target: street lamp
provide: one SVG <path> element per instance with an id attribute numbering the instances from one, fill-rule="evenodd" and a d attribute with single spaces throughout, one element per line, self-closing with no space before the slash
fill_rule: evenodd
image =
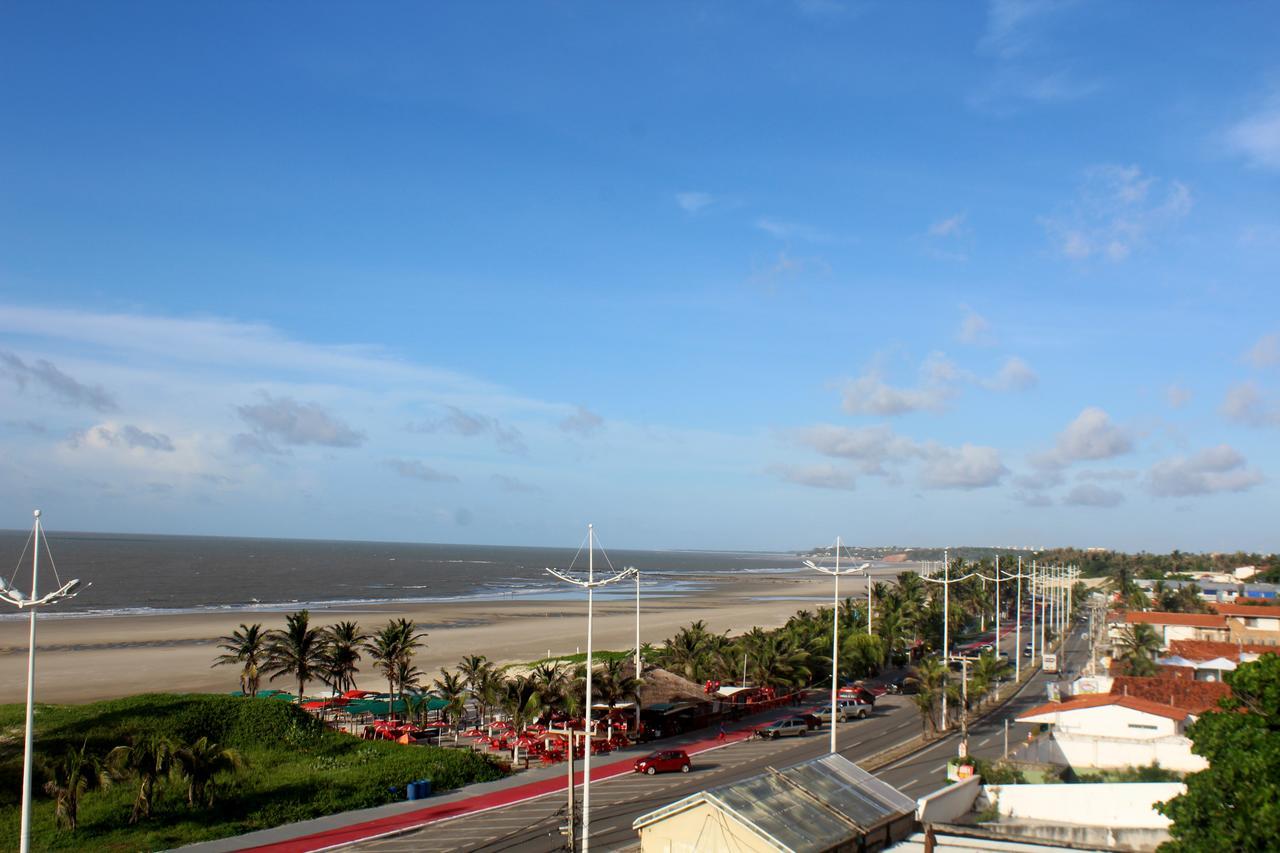
<path id="1" fill-rule="evenodd" d="M 8 581 L 0 577 L 0 600 L 30 612 L 29 649 L 27 676 L 23 777 L 20 832 L 20 853 L 29 853 L 32 809 L 32 785 L 34 722 L 33 718 L 34 702 L 36 635 L 37 608 L 75 596 L 82 584 L 77 578 L 69 581 L 56 590 L 41 597 L 38 593 L 39 550 L 43 535 L 40 522 L 41 510 L 34 510 L 32 573 L 32 583 L 30 597 L 12 587 Z M 45 544 L 46 552 L 48 548 L 46 539 Z"/>
<path id="2" fill-rule="evenodd" d="M 865 563 L 858 567 L 852 567 L 841 572 L 839 565 L 841 539 L 837 536 L 835 554 L 835 569 L 830 569 L 820 566 L 809 560 L 804 561 L 805 566 L 832 576 L 834 585 L 833 602 L 832 680 L 831 691 L 831 712 L 830 751 L 834 754 L 837 750 L 838 692 L 838 652 L 839 648 L 838 629 L 839 603 L 839 579 L 842 574 L 866 573 L 868 585 L 870 586 L 869 563 Z"/>
<path id="3" fill-rule="evenodd" d="M 586 589 L 588 598 L 587 645 L 586 661 L 584 737 L 585 735 L 582 839 L 581 850 L 586 853 L 589 849 L 591 759 L 592 673 L 593 592 L 595 588 L 608 585 L 624 579 L 636 573 L 635 568 L 626 568 L 608 577 L 598 580 L 594 577 L 594 534 L 593 525 L 588 525 L 588 575 L 585 581 L 553 568 L 545 569 L 548 573 L 563 581 Z M 569 749 L 572 753 L 573 745 L 571 736 Z"/>

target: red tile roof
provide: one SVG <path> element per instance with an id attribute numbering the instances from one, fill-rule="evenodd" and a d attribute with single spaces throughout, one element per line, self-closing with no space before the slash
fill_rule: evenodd
<path id="1" fill-rule="evenodd" d="M 1033 708 L 1017 717 L 1017 721 L 1024 721 L 1031 717 L 1047 714 L 1063 713 L 1105 706 L 1118 706 L 1145 713 L 1179 721 L 1183 720 L 1190 712 L 1183 709 L 1137 697 L 1107 694 L 1098 694 L 1075 697 L 1061 702 L 1051 702 Z"/>
<path id="2" fill-rule="evenodd" d="M 1280 608 L 1269 606 L 1220 603 L 1214 603 L 1209 606 L 1222 616 L 1245 617 L 1261 617 L 1275 619 L 1280 619 Z"/>
<path id="3" fill-rule="evenodd" d="M 1182 678 L 1118 676 L 1113 679 L 1110 695 L 1142 699 L 1183 710 L 1190 713 L 1199 714 L 1218 707 L 1218 700 L 1231 695 L 1231 690 L 1225 683 L 1189 680 Z"/>
<path id="4" fill-rule="evenodd" d="M 1155 611 L 1128 611 L 1126 615 L 1126 621 L 1130 624 L 1136 623 L 1226 629 L 1227 625 L 1225 617 L 1219 614 L 1172 613 Z"/>
<path id="5" fill-rule="evenodd" d="M 1240 659 L 1240 651 L 1260 654 L 1276 653 L 1280 650 L 1275 646 L 1252 643 L 1239 643 L 1197 640 L 1171 640 L 1169 646 L 1169 656 L 1177 656 L 1200 663 L 1222 657 L 1237 663 Z"/>

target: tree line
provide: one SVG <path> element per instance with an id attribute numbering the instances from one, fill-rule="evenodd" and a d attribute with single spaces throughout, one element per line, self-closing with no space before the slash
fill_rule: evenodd
<path id="1" fill-rule="evenodd" d="M 411 619 L 394 619 L 372 634 L 365 633 L 355 621 L 342 621 L 322 628 L 312 625 L 308 610 L 288 614 L 284 628 L 264 631 L 261 623 L 242 624 L 231 635 L 220 637 L 218 647 L 224 652 L 216 657 L 213 666 L 240 666 L 241 691 L 248 696 L 256 695 L 264 675 L 271 681 L 290 675 L 297 683 L 297 700 L 301 702 L 308 683 L 319 680 L 337 693 L 357 689 L 356 677 L 366 653 L 377 671 L 387 682 L 389 694 L 399 698 L 407 688 L 416 687 L 425 675 L 412 664 L 416 651 L 424 646 L 427 633 L 418 631 Z"/>

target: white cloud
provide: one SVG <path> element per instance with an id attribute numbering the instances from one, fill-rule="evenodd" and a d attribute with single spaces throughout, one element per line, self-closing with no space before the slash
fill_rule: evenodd
<path id="1" fill-rule="evenodd" d="M 930 236 L 942 238 L 962 235 L 965 230 L 966 213 L 958 213 L 951 216 L 932 223 L 928 229 Z"/>
<path id="2" fill-rule="evenodd" d="M 365 442 L 366 437 L 315 403 L 301 403 L 289 397 L 274 397 L 264 392 L 261 403 L 241 405 L 237 409 L 239 415 L 258 434 L 268 439 L 276 439 L 288 445 L 317 445 L 340 448 L 357 447 Z"/>
<path id="3" fill-rule="evenodd" d="M 1009 471 L 1001 461 L 999 452 L 995 448 L 979 446 L 966 443 L 957 448 L 945 447 L 929 444 L 922 449 L 924 457 L 920 471 L 921 483 L 927 487 L 941 489 L 976 489 L 997 485 Z"/>
<path id="4" fill-rule="evenodd" d="M 30 384 L 44 389 L 63 402 L 78 406 L 84 406 L 103 413 L 115 411 L 119 408 L 113 397 L 99 385 L 88 385 L 78 381 L 45 359 L 37 359 L 29 365 L 20 356 L 8 351 L 0 350 L 0 375 L 7 376 L 22 390 Z"/>
<path id="5" fill-rule="evenodd" d="M 863 474 L 879 476 L 889 476 L 890 472 L 886 465 L 893 466 L 919 456 L 919 449 L 911 440 L 896 434 L 889 427 L 881 425 L 858 428 L 851 428 L 825 424 L 821 424 L 797 430 L 792 435 L 797 442 L 825 456 L 854 460 Z"/>
<path id="6" fill-rule="evenodd" d="M 1152 236 L 1171 228 L 1188 215 L 1192 207 L 1191 193 L 1186 185 L 1176 180 L 1163 182 L 1145 174 L 1135 165 L 1124 166 L 1108 164 L 1088 169 L 1076 198 L 1065 213 L 1041 218 L 1041 223 L 1061 254 L 1073 260 L 1100 258 L 1116 262 L 1126 259 L 1133 251 L 1146 245 Z"/>
<path id="7" fill-rule="evenodd" d="M 979 50 L 1007 59 L 1026 53 L 1038 40 L 1041 28 L 1046 18 L 1072 4 L 1063 0 L 989 0 L 986 27 L 978 45 Z"/>
<path id="8" fill-rule="evenodd" d="M 1263 396 L 1256 383 L 1249 381 L 1236 384 L 1227 390 L 1220 413 L 1230 421 L 1256 427 L 1280 426 L 1280 404 Z"/>
<path id="9" fill-rule="evenodd" d="M 1272 98 L 1257 111 L 1228 129 L 1225 137 L 1230 148 L 1250 161 L 1255 166 L 1267 169 L 1280 170 L 1280 96 Z"/>
<path id="10" fill-rule="evenodd" d="M 856 483 L 855 474 L 828 463 L 800 466 L 775 464 L 769 468 L 769 473 L 785 481 L 810 487 L 839 490 L 854 490 Z"/>
<path id="11" fill-rule="evenodd" d="M 542 491 L 539 487 L 512 476 L 500 474 L 493 474 L 491 477 L 492 482 L 504 491 L 511 493 L 534 493 Z"/>
<path id="12" fill-rule="evenodd" d="M 837 238 L 820 229 L 801 223 L 782 221 L 767 217 L 760 217 L 755 223 L 757 228 L 780 240 L 800 240 L 815 243 L 829 243 L 840 242 Z"/>
<path id="13" fill-rule="evenodd" d="M 1053 450 L 1032 457 L 1032 462 L 1039 467 L 1063 467 L 1079 461 L 1093 461 L 1106 459 L 1125 454 L 1133 450 L 1134 444 L 1132 436 L 1129 431 L 1115 424 L 1104 410 L 1096 407 L 1087 407 L 1059 434 Z"/>
<path id="14" fill-rule="evenodd" d="M 1166 387 L 1166 398 L 1169 405 L 1173 408 L 1181 408 L 1191 400 L 1192 396 L 1192 392 L 1180 384 L 1174 383 Z"/>
<path id="15" fill-rule="evenodd" d="M 885 382 L 878 366 L 871 367 L 862 376 L 846 382 L 842 389 L 843 409 L 853 415 L 894 416 L 919 411 L 941 411 L 956 393 L 955 385 L 966 376 L 941 353 L 932 353 L 922 364 L 920 369 L 922 384 L 915 388 L 896 388 Z"/>
<path id="16" fill-rule="evenodd" d="M 699 191 L 686 191 L 675 194 L 675 200 L 678 206 L 687 213 L 696 214 L 713 204 L 715 200 L 713 196 L 708 193 Z"/>
<path id="17" fill-rule="evenodd" d="M 1010 356 L 1004 363 L 994 378 L 985 383 L 990 388 L 998 391 L 1015 392 L 1028 390 L 1034 387 L 1038 382 L 1038 375 L 1025 360 L 1016 356 Z"/>
<path id="18" fill-rule="evenodd" d="M 1073 487 L 1063 500 L 1066 505 L 1108 508 L 1117 506 L 1124 502 L 1124 495 L 1119 491 L 1107 489 L 1092 483 L 1084 483 Z"/>
<path id="19" fill-rule="evenodd" d="M 966 305 L 957 338 L 961 343 L 980 346 L 992 345 L 995 341 L 991 325 L 988 320 Z"/>
<path id="20" fill-rule="evenodd" d="M 604 427 L 604 418 L 582 406 L 578 406 L 575 412 L 560 421 L 559 426 L 562 431 L 576 433 L 584 437 L 594 434 Z"/>
<path id="21" fill-rule="evenodd" d="M 1270 333 L 1261 337 L 1245 355 L 1245 360 L 1254 367 L 1260 369 L 1280 365 L 1280 333 Z"/>
<path id="22" fill-rule="evenodd" d="M 458 477 L 427 465 L 418 460 L 406 459 L 392 459 L 387 461 L 388 466 L 403 477 L 424 482 L 458 482 Z"/>
<path id="23" fill-rule="evenodd" d="M 466 410 L 456 406 L 446 405 L 444 417 L 411 424 L 409 428 L 414 431 L 429 433 L 449 433 L 466 437 L 480 436 L 484 435 L 491 436 L 500 448 L 513 453 L 525 453 L 527 449 L 521 432 L 518 428 L 504 424 L 497 419 L 478 412 Z"/>
<path id="24" fill-rule="evenodd" d="M 118 426 L 111 424 L 100 424 L 78 433 L 72 437 L 69 443 L 71 447 L 87 446 L 92 447 L 119 447 L 164 452 L 173 452 L 175 448 L 171 438 L 167 434 L 146 431 L 132 424 L 125 424 Z"/>
<path id="25" fill-rule="evenodd" d="M 1263 482 L 1264 478 L 1259 471 L 1247 465 L 1247 460 L 1233 448 L 1224 444 L 1202 450 L 1188 457 L 1179 456 L 1157 462 L 1149 471 L 1146 478 L 1146 487 L 1154 495 L 1162 497 L 1182 497 L 1227 492 L 1239 492 L 1248 490 Z"/>
<path id="26" fill-rule="evenodd" d="M 1052 506 L 1054 502 L 1051 496 L 1039 492 L 1018 490 L 1014 492 L 1014 497 L 1024 505 L 1033 508 L 1042 508 Z"/>

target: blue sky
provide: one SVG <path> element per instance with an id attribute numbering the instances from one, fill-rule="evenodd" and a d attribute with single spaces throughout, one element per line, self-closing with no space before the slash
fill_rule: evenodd
<path id="1" fill-rule="evenodd" d="M 1275 52 L 1280 12 L 1259 4 L 1036 2 L 917 4 L 812 1 L 711 3 L 273 4 L 7 4 L 0 17 L 0 354 L 0 527 L 22 527 L 37 504 L 58 529 L 541 544 L 576 543 L 587 520 L 615 547 L 800 547 L 819 542 L 1113 546 L 1132 549 L 1280 549 L 1274 521 L 1280 463 L 1280 65 Z"/>

